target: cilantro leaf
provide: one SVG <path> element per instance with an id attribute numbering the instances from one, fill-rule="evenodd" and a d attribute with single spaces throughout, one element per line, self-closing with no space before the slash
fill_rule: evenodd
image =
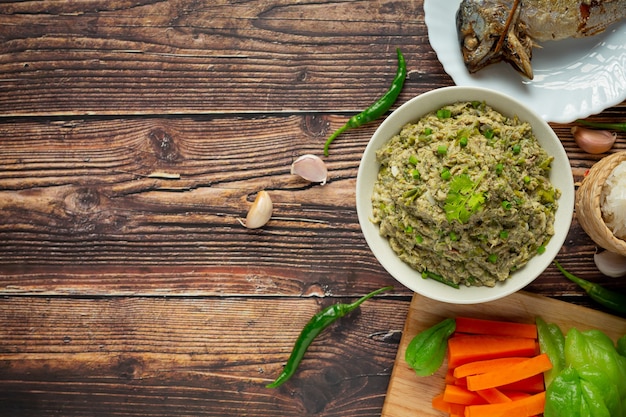
<path id="1" fill-rule="evenodd" d="M 450 188 L 447 195 L 444 207 L 447 219 L 451 222 L 455 220 L 465 224 L 473 214 L 483 208 L 485 201 L 485 195 L 481 192 L 476 192 L 476 189 L 482 177 L 475 182 L 466 174 L 454 176 L 450 183 Z"/>

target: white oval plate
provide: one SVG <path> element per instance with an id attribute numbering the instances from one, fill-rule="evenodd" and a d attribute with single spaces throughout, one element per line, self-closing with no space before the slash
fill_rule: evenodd
<path id="1" fill-rule="evenodd" d="M 626 21 L 614 24 L 606 31 L 593 37 L 542 43 L 542 48 L 533 49 L 532 65 L 534 72 L 534 80 L 525 79 L 507 63 L 499 63 L 481 70 L 475 74 L 470 74 L 463 63 L 456 28 L 456 13 L 461 0 L 424 0 L 425 19 L 430 42 L 445 70 L 458 86 L 475 86 L 493 89 L 512 96 L 528 105 L 547 122 L 566 123 L 598 113 L 609 107 L 619 104 L 626 99 Z"/>

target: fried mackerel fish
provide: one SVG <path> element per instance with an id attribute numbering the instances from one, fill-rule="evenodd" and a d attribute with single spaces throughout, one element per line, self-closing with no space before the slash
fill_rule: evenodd
<path id="1" fill-rule="evenodd" d="M 432 277 L 454 286 L 492 286 L 509 278 L 510 274 L 523 266 L 535 255 L 543 252 L 554 231 L 554 220 L 560 193 L 550 182 L 549 175 L 553 158 L 539 145 L 528 123 L 502 115 L 483 102 L 459 102 L 430 113 L 415 123 L 408 124 L 376 153 L 381 165 L 372 197 L 374 223 L 379 225 L 380 234 L 388 239 L 393 250 L 401 259 L 426 277 Z"/>

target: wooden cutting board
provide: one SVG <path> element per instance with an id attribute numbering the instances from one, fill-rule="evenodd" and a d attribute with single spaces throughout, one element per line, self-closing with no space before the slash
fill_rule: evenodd
<path id="1" fill-rule="evenodd" d="M 614 340 L 626 334 L 626 320 L 594 310 L 522 291 L 496 301 L 481 304 L 461 305 L 442 303 L 414 294 L 410 307 L 383 408 L 382 417 L 441 417 L 445 415 L 431 407 L 431 399 L 443 390 L 446 362 L 435 375 L 427 377 L 418 377 L 404 360 L 405 351 L 411 339 L 419 332 L 430 327 L 445 318 L 463 315 L 477 318 L 496 319 L 519 322 L 534 323 L 537 314 L 548 322 L 557 323 L 564 332 L 573 327 L 583 330 L 594 328 L 600 329 Z"/>

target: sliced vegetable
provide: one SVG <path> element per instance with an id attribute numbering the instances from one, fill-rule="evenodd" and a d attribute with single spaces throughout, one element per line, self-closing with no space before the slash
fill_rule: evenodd
<path id="1" fill-rule="evenodd" d="M 414 370 L 418 376 L 426 376 L 431 375 L 437 371 L 442 364 L 446 354 L 446 344 L 450 336 L 455 330 L 455 319 L 448 318 L 416 335 L 411 341 L 407 347 L 405 354 L 405 360 Z"/>
<path id="2" fill-rule="evenodd" d="M 518 391 L 528 393 L 537 393 L 545 390 L 544 376 L 540 374 L 501 387 L 502 390 L 507 391 Z"/>
<path id="3" fill-rule="evenodd" d="M 501 369 L 475 375 L 467 376 L 467 386 L 470 391 L 477 391 L 492 388 L 500 387 L 509 384 L 540 374 L 552 368 L 552 365 L 547 354 L 541 354 Z"/>
<path id="4" fill-rule="evenodd" d="M 449 355 L 448 360 L 448 366 L 455 367 L 473 361 L 515 356 L 533 356 L 537 350 L 537 344 L 535 340 L 527 338 L 501 336 L 481 335 L 476 335 L 474 336 L 456 336 L 451 338 L 448 342 Z"/>
<path id="5" fill-rule="evenodd" d="M 501 417 L 505 416 L 526 417 L 537 415 L 543 412 L 546 400 L 545 391 L 528 397 L 519 399 L 514 401 L 495 404 L 475 405 L 466 406 L 464 417 Z"/>
<path id="6" fill-rule="evenodd" d="M 433 408 L 443 412 L 448 413 L 451 415 L 457 415 L 464 416 L 465 405 L 454 403 L 444 401 L 444 394 L 443 392 L 433 397 L 432 404 Z"/>
<path id="7" fill-rule="evenodd" d="M 447 385 L 444 389 L 443 398 L 444 401 L 450 403 L 466 405 L 479 404 L 483 404 L 484 402 L 483 398 L 478 394 L 466 388 L 460 386 L 454 385 Z"/>
<path id="8" fill-rule="evenodd" d="M 605 334 L 598 330 L 579 331 L 575 328 L 570 329 L 565 336 L 557 324 L 547 323 L 538 316 L 534 325 L 520 327 L 515 322 L 509 330 L 506 322 L 460 317 L 455 320 L 456 333 L 448 339 L 448 369 L 446 373 L 444 391 L 431 400 L 433 407 L 454 417 L 528 417 L 542 414 L 546 417 L 626 417 L 626 335 L 614 342 Z M 526 332 L 529 337 L 518 337 Z"/>
<path id="9" fill-rule="evenodd" d="M 536 324 L 530 324 L 481 319 L 460 316 L 456 318 L 456 332 L 461 333 L 484 334 L 506 336 L 524 337 L 533 339 L 537 339 L 537 328 Z"/>
<path id="10" fill-rule="evenodd" d="M 618 339 L 617 344 L 617 350 L 620 355 L 624 357 L 626 357 L 626 335 L 625 335 Z"/>
<path id="11" fill-rule="evenodd" d="M 534 416 L 543 413 L 545 401 L 545 389 L 543 373 L 552 366 L 548 354 L 539 353 L 537 325 L 513 323 L 495 320 L 476 319 L 462 316 L 456 318 L 455 334 L 448 338 L 448 369 L 445 376 L 445 389 L 431 401 L 435 409 L 448 413 L 450 417 L 499 417 L 507 416 L 517 417 Z"/>
<path id="12" fill-rule="evenodd" d="M 546 324 L 541 320 L 537 320 L 540 346 L 549 346 L 544 339 L 556 334 L 557 346 L 563 343 L 563 352 L 557 351 L 555 356 L 559 358 L 561 370 L 550 380 L 546 379 L 546 404 L 544 417 L 581 417 L 585 416 L 602 417 L 626 417 L 626 358 L 620 354 L 619 343 L 625 336 L 617 340 L 617 347 L 607 335 L 598 330 L 579 331 L 575 328 L 570 329 L 561 341 L 562 333 L 550 332 L 544 330 L 556 325 Z"/>
<path id="13" fill-rule="evenodd" d="M 565 344 L 565 356 L 567 364 L 579 370 L 584 369 L 587 365 L 592 364 L 595 369 L 603 374 L 605 378 L 615 384 L 619 389 L 620 396 L 626 401 L 626 359 L 618 353 L 612 340 L 605 334 L 598 330 L 590 330 L 582 332 L 573 327 L 567 333 Z"/>
<path id="14" fill-rule="evenodd" d="M 613 417 L 600 397 L 597 387 L 591 383 L 584 381 L 574 367 L 568 367 L 559 374 L 548 388 L 546 394 L 546 403 L 544 411 L 544 417 Z M 622 416 L 619 413 L 617 417 Z"/>
<path id="15" fill-rule="evenodd" d="M 461 378 L 473 375 L 496 371 L 500 371 L 509 367 L 520 363 L 528 359 L 527 357 L 505 357 L 486 360 L 481 360 L 468 363 L 461 365 L 453 369 L 453 376 L 456 378 Z"/>
<path id="16" fill-rule="evenodd" d="M 493 387 L 495 388 L 490 388 L 476 391 L 478 395 L 482 397 L 486 402 L 490 404 L 494 404 L 506 402 L 512 402 L 511 398 L 510 398 L 497 388 Z"/>
<path id="17" fill-rule="evenodd" d="M 552 364 L 552 368 L 544 373 L 545 385 L 548 386 L 552 381 L 561 371 L 565 366 L 565 355 L 564 353 L 565 337 L 557 324 L 547 324 L 541 317 L 537 317 L 536 320 L 538 335 L 538 339 L 541 352 L 548 355 Z"/>

